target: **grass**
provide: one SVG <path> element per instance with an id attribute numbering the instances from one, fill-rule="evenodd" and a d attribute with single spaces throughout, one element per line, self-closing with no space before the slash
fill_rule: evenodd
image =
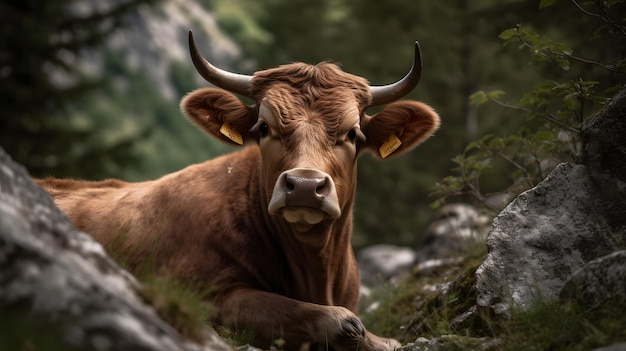
<path id="1" fill-rule="evenodd" d="M 502 338 L 508 346 L 506 350 L 512 351 L 523 350 L 589 350 L 619 342 L 626 342 L 626 319 L 624 302 L 606 300 L 600 305 L 591 308 L 577 304 L 566 306 L 556 301 L 537 301 L 529 310 L 512 309 L 512 318 L 502 324 Z"/>
<path id="2" fill-rule="evenodd" d="M 467 325 L 460 325 L 456 327 L 463 329 L 474 328 L 470 331 L 453 329 L 450 322 L 453 318 L 465 312 L 475 305 L 476 295 L 474 272 L 482 262 L 487 250 L 482 245 L 471 249 L 463 261 L 459 264 L 439 268 L 434 270 L 421 272 L 415 271 L 412 275 L 395 286 L 385 284 L 375 288 L 372 296 L 363 301 L 360 316 L 366 327 L 371 331 L 379 335 L 396 338 L 402 343 L 412 342 L 418 337 L 430 338 L 442 335 L 453 334 L 480 334 L 484 335 L 484 325 L 475 321 L 468 321 Z M 379 307 L 374 312 L 368 312 L 367 307 L 374 301 L 379 301 Z"/>
<path id="3" fill-rule="evenodd" d="M 199 342 L 203 341 L 204 333 L 209 324 L 208 321 L 215 312 L 214 307 L 203 299 L 208 293 L 185 284 L 174 277 L 167 274 L 152 274 L 138 277 L 142 285 L 140 293 L 146 303 L 152 306 L 156 311 L 159 316 L 179 332 L 182 336 L 188 339 Z"/>

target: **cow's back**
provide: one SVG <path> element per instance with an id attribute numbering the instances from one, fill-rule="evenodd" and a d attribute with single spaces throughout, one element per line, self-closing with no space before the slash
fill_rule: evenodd
<path id="1" fill-rule="evenodd" d="M 195 280 L 214 280 L 218 274 L 212 274 L 227 262 L 234 267 L 232 260 L 240 260 L 239 265 L 249 266 L 249 260 L 243 259 L 245 250 L 251 245 L 258 250 L 258 243 L 253 243 L 253 235 L 243 236 L 251 227 L 263 231 L 264 227 L 259 200 L 258 170 L 260 166 L 260 156 L 257 148 L 253 147 L 189 167 L 156 180 L 134 183 L 111 180 L 95 182 L 70 180 L 44 179 L 36 181 L 52 195 L 56 204 L 78 228 L 90 234 L 114 256 L 133 269 L 151 264 L 157 269 L 166 268 L 184 279 Z M 225 268 L 224 275 L 242 274 Z M 211 273 L 212 277 L 205 277 L 207 272 Z"/>

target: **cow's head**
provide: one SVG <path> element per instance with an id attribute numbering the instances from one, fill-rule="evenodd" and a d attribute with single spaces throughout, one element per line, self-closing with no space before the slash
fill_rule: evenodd
<path id="1" fill-rule="evenodd" d="M 421 58 L 417 42 L 415 61 L 411 70 L 403 79 L 391 85 L 370 87 L 365 79 L 341 71 L 336 65 L 329 63 L 314 65 L 296 63 L 258 72 L 251 76 L 236 74 L 218 69 L 205 60 L 198 51 L 190 31 L 189 37 L 192 59 L 199 73 L 209 82 L 228 91 L 252 98 L 256 103 L 249 107 L 232 94 L 223 90 L 207 88 L 196 90 L 182 100 L 182 109 L 191 120 L 211 135 L 225 142 L 236 145 L 255 143 L 259 145 L 262 157 L 262 176 L 269 213 L 283 218 L 304 241 L 313 239 L 307 234 L 342 216 L 351 206 L 354 198 L 356 181 L 356 159 L 366 149 L 381 159 L 401 154 L 427 139 L 439 127 L 439 117 L 428 105 L 413 101 L 393 102 L 408 94 L 418 82 L 421 74 Z M 367 107 L 391 103 L 371 117 L 365 113 Z"/>

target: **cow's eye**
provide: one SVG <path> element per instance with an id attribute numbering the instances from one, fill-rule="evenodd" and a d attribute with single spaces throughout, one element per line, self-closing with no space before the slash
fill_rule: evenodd
<path id="1" fill-rule="evenodd" d="M 268 135 L 269 133 L 269 127 L 266 123 L 262 123 L 258 126 L 258 130 L 260 137 L 264 137 Z"/>
<path id="2" fill-rule="evenodd" d="M 347 139 L 351 142 L 355 142 L 358 136 L 358 133 L 356 129 L 353 129 L 349 131 L 347 135 Z"/>

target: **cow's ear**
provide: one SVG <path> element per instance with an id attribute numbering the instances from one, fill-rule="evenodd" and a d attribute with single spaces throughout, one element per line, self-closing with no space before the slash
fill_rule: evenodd
<path id="1" fill-rule="evenodd" d="M 183 98 L 181 104 L 181 108 L 185 116 L 196 125 L 209 134 L 226 143 L 234 145 L 242 145 L 247 142 L 255 140 L 251 135 L 249 131 L 256 122 L 256 117 L 253 109 L 246 105 L 234 95 L 223 90 L 212 88 L 204 88 L 193 91 Z"/>
<path id="2" fill-rule="evenodd" d="M 385 158 L 395 156 L 409 150 L 422 142 L 432 135 L 439 128 L 440 120 L 438 114 L 429 106 L 420 102 L 412 101 L 399 101 L 388 105 L 378 113 L 371 117 L 366 117 L 363 128 L 366 139 L 366 148 L 379 158 Z"/>

